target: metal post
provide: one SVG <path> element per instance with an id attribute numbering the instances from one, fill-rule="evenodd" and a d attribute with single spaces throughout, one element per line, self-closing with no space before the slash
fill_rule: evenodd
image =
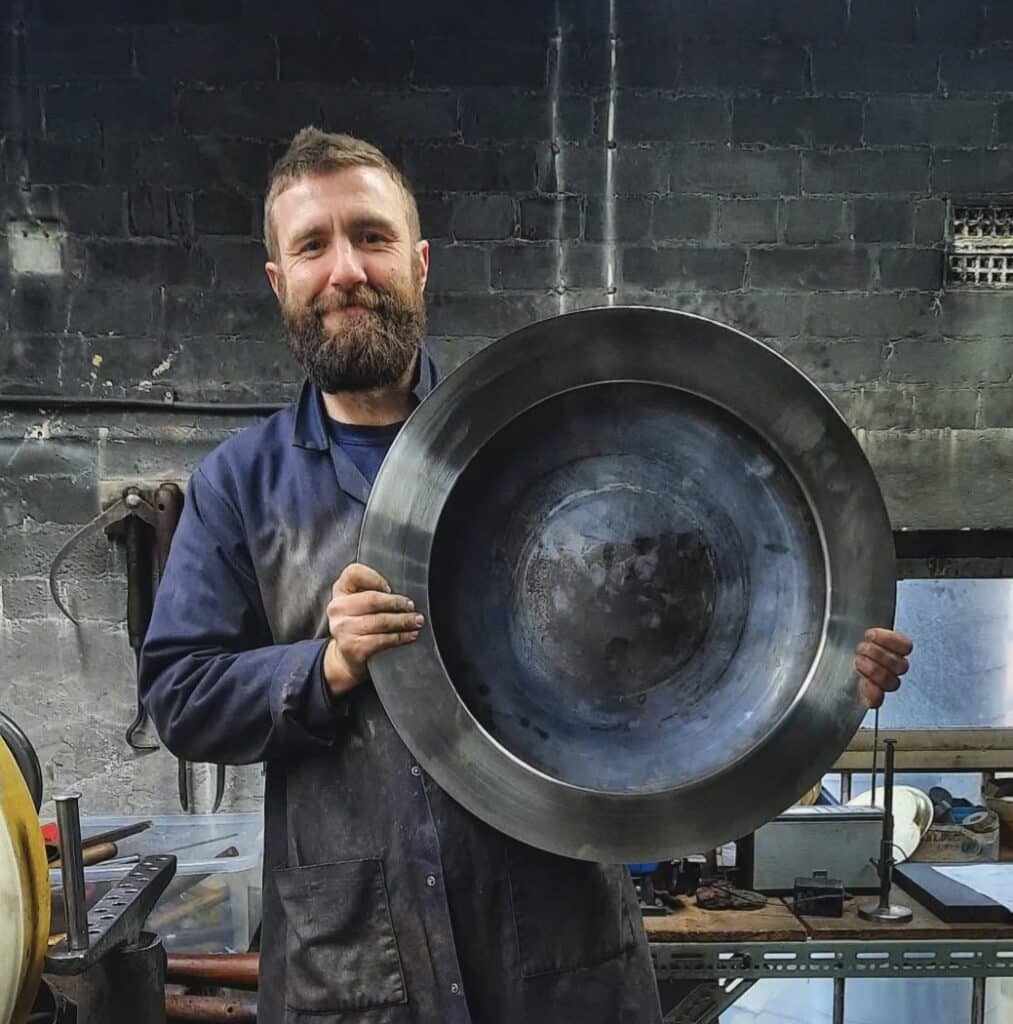
<path id="1" fill-rule="evenodd" d="M 849 771 L 842 771 L 840 774 L 840 785 L 841 803 L 846 803 L 850 801 L 852 797 L 852 773 Z M 873 803 L 875 802 L 873 794 Z"/>
<path id="2" fill-rule="evenodd" d="M 844 1024 L 845 1020 L 845 977 L 834 977 L 833 1002 L 833 1009 L 832 1024 Z"/>
<path id="3" fill-rule="evenodd" d="M 59 833 L 59 848 L 69 949 L 74 950 L 88 949 L 89 941 L 82 844 L 78 801 L 81 793 L 69 792 L 54 796 Z"/>
<path id="4" fill-rule="evenodd" d="M 974 976 L 972 980 L 971 1024 L 984 1024 L 985 1020 L 985 1006 L 986 984 L 987 979 L 983 976 Z"/>

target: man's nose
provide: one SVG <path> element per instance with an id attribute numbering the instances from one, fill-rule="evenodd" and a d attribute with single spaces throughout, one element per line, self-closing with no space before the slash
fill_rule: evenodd
<path id="1" fill-rule="evenodd" d="M 332 252 L 332 262 L 328 282 L 330 286 L 344 290 L 348 290 L 356 286 L 367 282 L 367 276 L 364 267 L 361 253 L 346 239 L 334 245 Z"/>

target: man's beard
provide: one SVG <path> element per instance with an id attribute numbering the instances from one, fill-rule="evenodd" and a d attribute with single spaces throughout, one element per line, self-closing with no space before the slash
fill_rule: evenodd
<path id="1" fill-rule="evenodd" d="M 426 313 L 422 288 L 398 282 L 388 290 L 382 291 L 363 284 L 348 293 L 337 291 L 318 296 L 310 306 L 293 307 L 282 293 L 282 314 L 288 331 L 290 348 L 311 381 L 325 393 L 360 392 L 391 387 L 406 376 L 419 349 L 426 325 Z M 346 315 L 332 334 L 323 323 L 328 312 L 353 305 L 366 311 Z"/>

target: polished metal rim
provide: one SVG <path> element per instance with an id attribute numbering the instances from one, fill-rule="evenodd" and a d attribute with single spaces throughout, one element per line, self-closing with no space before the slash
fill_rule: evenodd
<path id="1" fill-rule="evenodd" d="M 484 729 L 454 688 L 432 629 L 423 630 L 416 644 L 376 655 L 369 665 L 377 693 L 400 736 L 428 773 L 451 796 L 485 822 L 526 843 L 565 856 L 605 862 L 652 860 L 702 850 L 745 834 L 785 808 L 817 781 L 846 745 L 865 713 L 853 667 L 853 649 L 868 626 L 893 624 L 895 582 L 893 545 L 887 515 L 873 472 L 844 420 L 813 383 L 773 350 L 737 330 L 691 314 L 641 307 L 585 310 L 537 323 L 486 347 L 440 384 L 412 415 L 392 447 L 372 489 L 362 528 L 359 559 L 377 569 L 429 618 L 430 560 L 441 514 L 457 480 L 483 447 L 522 413 L 555 396 L 592 385 L 638 381 L 682 390 L 722 407 L 758 434 L 786 465 L 805 496 L 821 543 L 827 591 L 821 638 L 805 678 L 777 722 L 726 765 L 660 792 L 618 793 L 565 783 L 519 758 Z"/>

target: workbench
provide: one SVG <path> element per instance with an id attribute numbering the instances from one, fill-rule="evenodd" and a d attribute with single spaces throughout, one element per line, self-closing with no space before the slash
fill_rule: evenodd
<path id="1" fill-rule="evenodd" d="M 876 902 L 876 896 L 862 896 L 846 902 L 843 918 L 795 916 L 788 901 L 771 896 L 766 907 L 751 911 L 707 911 L 699 909 L 688 896 L 680 899 L 678 908 L 662 915 L 643 918 L 659 982 L 698 982 L 697 986 L 665 1014 L 665 1024 L 715 1024 L 722 1012 L 760 979 L 825 978 L 834 980 L 833 1023 L 844 1024 L 846 978 L 970 977 L 972 981 L 971 1024 L 984 1023 L 986 978 L 1013 975 L 1013 925 L 945 923 L 895 886 L 892 899 L 912 909 L 914 918 L 908 923 L 888 925 L 867 922 L 858 917 L 857 907 Z"/>

